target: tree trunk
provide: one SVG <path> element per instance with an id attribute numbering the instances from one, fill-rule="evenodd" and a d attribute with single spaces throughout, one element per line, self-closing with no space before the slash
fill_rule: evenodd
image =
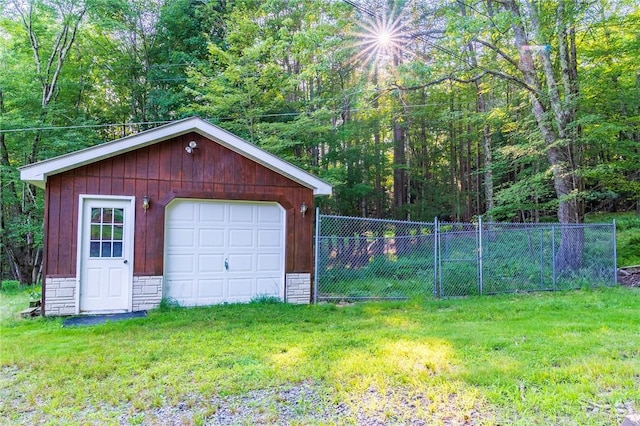
<path id="1" fill-rule="evenodd" d="M 395 119 L 393 127 L 394 157 L 393 173 L 394 191 L 394 204 L 395 214 L 397 219 L 404 219 L 405 217 L 403 209 L 406 198 L 406 180 L 405 165 L 406 161 L 404 141 L 404 131 L 397 119 Z"/>
<path id="2" fill-rule="evenodd" d="M 397 219 L 406 219 L 406 214 L 404 207 L 407 196 L 406 162 L 405 147 L 405 133 L 401 123 L 401 117 L 395 117 L 393 121 L 393 170 L 394 214 Z M 396 51 L 393 58 L 395 69 L 399 64 L 399 55 Z M 399 98 L 403 95 L 399 92 L 398 96 Z"/>
<path id="3" fill-rule="evenodd" d="M 510 0 L 504 3 L 516 18 L 512 25 L 515 36 L 515 44 L 520 54 L 519 68 L 529 89 L 532 111 L 545 144 L 547 156 L 552 168 L 554 187 L 558 201 L 558 219 L 561 224 L 579 224 L 583 222 L 583 207 L 579 200 L 582 181 L 576 171 L 575 142 L 567 137 L 568 120 L 573 118 L 566 106 L 571 104 L 573 93 L 565 93 L 565 102 L 561 98 L 549 54 L 548 44 L 531 46 L 527 38 L 521 13 L 515 0 Z M 562 228 L 562 238 L 556 257 L 556 265 L 559 270 L 577 270 L 582 266 L 584 241 L 583 228 L 579 226 L 567 226 Z M 541 42 L 539 22 L 535 5 L 529 4 L 529 19 L 536 41 Z M 539 59 L 547 87 L 547 96 L 543 94 L 534 59 Z M 568 60 L 565 55 L 560 55 L 559 61 Z M 559 7 L 558 14 L 562 13 L 563 8 Z M 533 52 L 537 53 L 538 58 L 534 58 Z M 564 19 L 561 15 L 557 19 Z"/>
<path id="4" fill-rule="evenodd" d="M 493 175 L 492 170 L 491 133 L 491 129 L 485 118 L 485 122 L 482 128 L 482 151 L 484 174 L 484 185 L 485 211 L 490 213 L 494 206 Z M 476 99 L 476 111 L 484 117 L 488 111 L 485 86 L 482 81 L 475 79 Z M 470 64 L 473 68 L 477 68 L 478 64 L 475 46 L 473 40 L 467 44 Z M 466 7 L 465 2 L 458 2 L 462 16 L 467 17 Z M 489 16 L 493 16 L 493 8 L 490 0 L 487 5 Z"/>
<path id="5" fill-rule="evenodd" d="M 485 211 L 490 215 L 495 205 L 494 200 L 492 164 L 491 130 L 489 125 L 485 120 L 485 124 L 482 127 L 482 147 L 484 176 L 484 187 Z M 483 91 L 480 83 L 476 83 L 477 103 L 477 112 L 483 115 L 488 111 L 486 97 Z"/>

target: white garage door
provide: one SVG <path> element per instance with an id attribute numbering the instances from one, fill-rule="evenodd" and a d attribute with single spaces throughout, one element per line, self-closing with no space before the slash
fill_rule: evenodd
<path id="1" fill-rule="evenodd" d="M 199 200 L 178 200 L 173 201 L 167 206 L 166 215 L 165 250 L 165 296 L 176 301 L 182 306 L 207 305 L 228 302 L 246 302 L 261 296 L 274 296 L 283 299 L 284 277 L 284 210 L 278 203 L 269 203 Z"/>

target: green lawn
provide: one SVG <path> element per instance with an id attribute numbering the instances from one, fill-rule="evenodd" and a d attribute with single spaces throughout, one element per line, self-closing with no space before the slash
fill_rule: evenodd
<path id="1" fill-rule="evenodd" d="M 172 308 L 150 312 L 149 317 L 83 328 L 61 328 L 61 319 L 17 319 L 10 314 L 1 317 L 0 390 L 0 423 L 93 424 L 166 424 L 169 412 L 173 422 L 187 424 L 215 424 L 219 414 L 235 415 L 238 424 L 360 424 L 374 420 L 390 424 L 406 424 L 422 418 L 427 424 L 475 422 L 479 424 L 569 424 L 590 425 L 619 424 L 626 413 L 640 409 L 640 289 L 608 288 L 594 290 L 422 301 L 306 306 L 260 303 L 191 309 Z M 5 313 L 28 301 L 28 293 L 0 291 L 0 303 Z M 252 416 L 242 417 L 248 406 Z"/>

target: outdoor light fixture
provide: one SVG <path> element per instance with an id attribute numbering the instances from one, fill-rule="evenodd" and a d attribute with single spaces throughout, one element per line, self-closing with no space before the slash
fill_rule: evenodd
<path id="1" fill-rule="evenodd" d="M 145 195 L 142 200 L 142 207 L 145 212 L 150 208 L 150 198 L 146 195 Z"/>
<path id="2" fill-rule="evenodd" d="M 185 151 L 190 154 L 192 154 L 197 147 L 197 143 L 194 141 L 190 141 L 188 145 L 188 146 L 185 147 Z"/>
<path id="3" fill-rule="evenodd" d="M 300 207 L 300 210 L 302 217 L 305 217 L 306 212 L 308 209 L 307 204 L 303 202 Z"/>

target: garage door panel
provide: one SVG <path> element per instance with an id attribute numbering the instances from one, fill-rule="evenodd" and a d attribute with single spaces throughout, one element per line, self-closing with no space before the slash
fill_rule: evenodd
<path id="1" fill-rule="evenodd" d="M 253 222 L 254 214 L 254 205 L 250 204 L 229 204 L 229 223 L 240 223 Z"/>
<path id="2" fill-rule="evenodd" d="M 215 299 L 222 299 L 224 295 L 224 279 L 203 279 L 198 281 L 198 299 L 201 300 L 207 298 L 211 300 L 209 303 L 215 303 Z"/>
<path id="3" fill-rule="evenodd" d="M 229 254 L 228 258 L 229 268 L 229 273 L 250 272 L 254 272 L 254 263 L 252 254 Z"/>
<path id="4" fill-rule="evenodd" d="M 261 224 L 273 224 L 279 226 L 281 222 L 281 211 L 278 206 L 267 206 L 258 210 L 257 221 Z"/>
<path id="5" fill-rule="evenodd" d="M 167 272 L 172 273 L 193 273 L 195 270 L 194 260 L 195 260 L 193 255 L 189 253 L 190 254 L 173 254 L 169 257 L 169 261 L 166 265 Z"/>
<path id="6" fill-rule="evenodd" d="M 167 237 L 171 242 L 171 248 L 174 249 L 187 248 L 191 248 L 195 247 L 195 231 L 191 228 L 177 227 L 168 229 Z"/>
<path id="7" fill-rule="evenodd" d="M 229 234 L 228 247 L 232 248 L 243 247 L 252 247 L 254 243 L 254 231 L 251 229 L 229 229 Z"/>
<path id="8" fill-rule="evenodd" d="M 200 223 L 204 224 L 211 223 L 225 223 L 225 207 L 223 204 L 207 203 L 202 203 L 198 205 L 199 211 L 199 219 Z"/>
<path id="9" fill-rule="evenodd" d="M 182 222 L 188 222 L 193 223 L 195 219 L 195 205 L 187 203 L 180 203 L 173 206 L 172 211 L 172 221 L 177 223 Z"/>
<path id="10" fill-rule="evenodd" d="M 253 279 L 249 277 L 245 278 L 232 278 L 228 280 L 228 285 L 229 291 L 228 295 L 230 299 L 236 299 L 233 301 L 246 301 L 250 300 L 253 294 Z"/>
<path id="11" fill-rule="evenodd" d="M 225 233 L 224 229 L 199 229 L 199 236 L 198 241 L 200 247 L 210 247 L 221 248 L 225 247 Z"/>
<path id="12" fill-rule="evenodd" d="M 257 232 L 257 246 L 262 248 L 263 247 L 276 248 L 281 246 L 282 242 L 282 236 L 280 230 L 270 229 L 259 229 Z"/>
<path id="13" fill-rule="evenodd" d="M 270 296 L 283 297 L 284 269 L 284 223 L 285 217 L 283 209 L 275 203 L 223 201 L 211 200 L 176 200 L 167 207 L 165 266 L 166 295 L 184 306 L 204 305 L 227 302 L 246 302 L 258 296 Z"/>
<path id="14" fill-rule="evenodd" d="M 261 272 L 275 272 L 280 270 L 279 262 L 280 258 L 278 254 L 271 253 L 267 254 L 263 253 L 260 253 L 256 255 L 257 261 L 257 270 Z"/>
<path id="15" fill-rule="evenodd" d="M 197 270 L 199 274 L 206 273 L 224 273 L 224 255 L 217 255 L 201 254 L 197 256 L 198 262 L 198 266 Z"/>
<path id="16" fill-rule="evenodd" d="M 256 280 L 256 292 L 258 296 L 277 296 L 279 291 L 279 279 L 275 278 L 260 278 Z"/>
<path id="17" fill-rule="evenodd" d="M 194 281 L 190 279 L 173 279 L 168 281 L 167 290 L 170 297 L 176 300 L 179 300 L 182 305 L 184 301 L 192 301 L 194 297 L 193 286 L 194 288 Z"/>

